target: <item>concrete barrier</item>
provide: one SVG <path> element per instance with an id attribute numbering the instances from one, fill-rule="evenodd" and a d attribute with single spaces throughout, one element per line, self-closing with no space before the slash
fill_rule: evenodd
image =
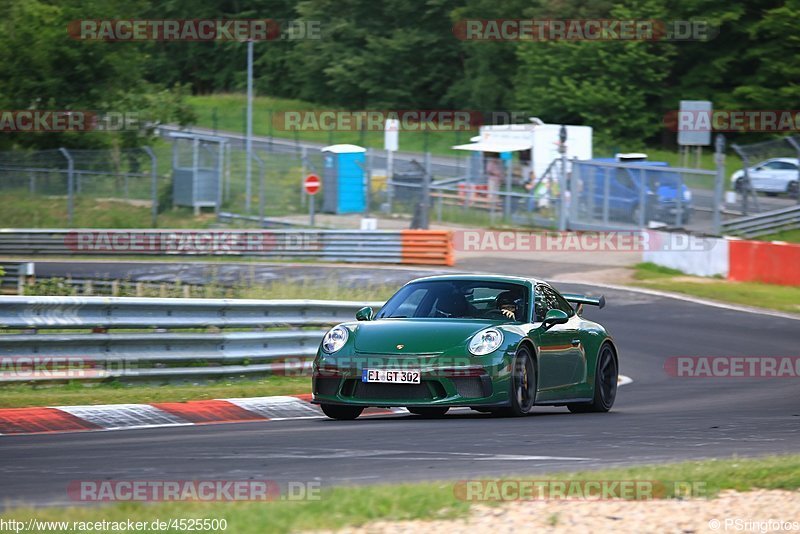
<path id="1" fill-rule="evenodd" d="M 800 245 L 787 243 L 765 242 L 741 240 L 730 240 L 730 266 L 729 279 L 736 281 L 754 281 L 774 284 L 800 286 Z"/>

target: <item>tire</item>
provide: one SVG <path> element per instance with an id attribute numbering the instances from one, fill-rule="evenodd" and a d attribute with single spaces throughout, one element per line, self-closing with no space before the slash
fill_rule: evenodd
<path id="1" fill-rule="evenodd" d="M 364 408 L 362 407 L 341 405 L 321 404 L 320 406 L 324 414 L 331 419 L 342 420 L 354 420 L 363 412 Z"/>
<path id="2" fill-rule="evenodd" d="M 532 409 L 535 403 L 537 385 L 536 368 L 530 351 L 527 347 L 523 346 L 519 348 L 515 357 L 512 372 L 509 395 L 510 399 L 510 406 L 504 409 L 496 411 L 496 413 L 507 416 L 516 417 L 527 415 Z"/>
<path id="3" fill-rule="evenodd" d="M 791 196 L 796 196 L 798 188 L 798 181 L 793 181 L 788 184 L 786 193 Z"/>
<path id="4" fill-rule="evenodd" d="M 448 412 L 449 408 L 447 407 L 408 407 L 407 409 L 410 413 L 424 417 L 429 418 L 435 418 L 444 416 Z"/>
<path id="5" fill-rule="evenodd" d="M 738 193 L 742 193 L 744 189 L 743 180 L 741 177 L 734 182 L 734 190 Z"/>
<path id="6" fill-rule="evenodd" d="M 597 369 L 595 376 L 594 396 L 592 401 L 588 403 L 570 404 L 567 405 L 570 412 L 575 413 L 602 412 L 608 412 L 614 404 L 617 388 L 618 372 L 618 368 L 614 352 L 609 344 L 604 344 L 599 351 L 597 362 Z"/>

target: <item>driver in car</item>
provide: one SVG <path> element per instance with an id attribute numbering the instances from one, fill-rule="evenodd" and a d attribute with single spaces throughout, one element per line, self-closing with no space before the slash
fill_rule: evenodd
<path id="1" fill-rule="evenodd" d="M 519 299 L 519 295 L 512 291 L 506 291 L 497 295 L 495 303 L 496 309 L 506 317 L 512 320 L 516 320 L 516 312 L 517 308 L 516 301 Z"/>

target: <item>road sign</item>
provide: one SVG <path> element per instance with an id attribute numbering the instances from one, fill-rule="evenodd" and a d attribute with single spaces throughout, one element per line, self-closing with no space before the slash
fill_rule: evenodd
<path id="1" fill-rule="evenodd" d="M 321 184 L 320 178 L 316 175 L 312 174 L 305 178 L 303 183 L 305 192 L 309 195 L 315 195 L 320 190 Z"/>

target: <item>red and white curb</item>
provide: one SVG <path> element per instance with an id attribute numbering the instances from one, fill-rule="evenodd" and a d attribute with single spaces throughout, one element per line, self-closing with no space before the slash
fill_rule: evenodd
<path id="1" fill-rule="evenodd" d="M 5 409 L 0 409 L 0 435 L 28 434 L 136 429 L 223 423 L 320 418 L 324 417 L 319 407 L 310 403 L 311 395 L 300 395 L 206 400 L 168 403 L 41 407 Z M 383 415 L 408 412 L 402 408 L 389 409 L 367 408 L 363 415 Z"/>
<path id="2" fill-rule="evenodd" d="M 0 435 L 11 435 L 137 429 L 242 422 L 325 418 L 318 406 L 310 403 L 311 394 L 293 396 L 279 396 L 169 402 L 146 404 L 124 404 L 0 409 Z M 408 413 L 404 408 L 366 408 L 363 415 L 382 415 Z M 620 386 L 632 383 L 631 379 L 621 375 L 618 382 Z"/>

